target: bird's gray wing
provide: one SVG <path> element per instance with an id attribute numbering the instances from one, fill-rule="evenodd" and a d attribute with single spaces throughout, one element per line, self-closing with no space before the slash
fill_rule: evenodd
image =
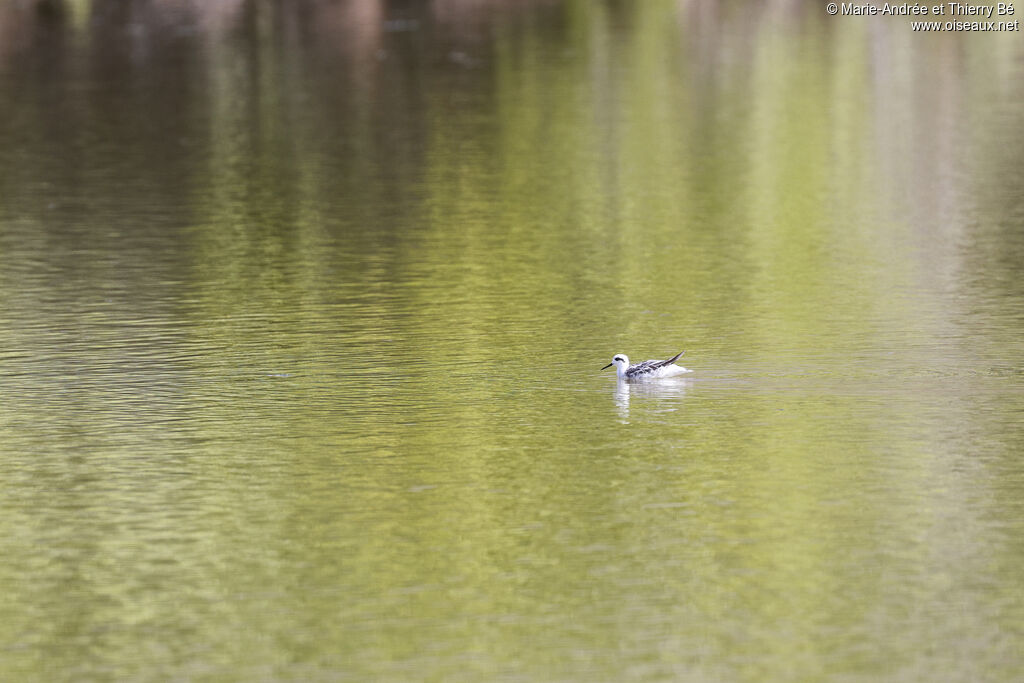
<path id="1" fill-rule="evenodd" d="M 667 360 L 652 360 L 646 361 L 642 364 L 649 370 L 653 370 L 672 364 L 686 352 L 684 351 L 677 354 L 673 357 Z"/>

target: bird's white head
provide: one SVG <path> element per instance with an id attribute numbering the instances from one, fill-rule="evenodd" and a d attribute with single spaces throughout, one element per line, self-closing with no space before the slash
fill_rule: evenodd
<path id="1" fill-rule="evenodd" d="M 616 367 L 617 373 L 620 378 L 624 377 L 626 371 L 629 367 L 629 360 L 627 355 L 619 353 L 615 355 L 612 360 L 612 362 L 602 368 L 602 370 L 606 369 L 614 365 Z"/>

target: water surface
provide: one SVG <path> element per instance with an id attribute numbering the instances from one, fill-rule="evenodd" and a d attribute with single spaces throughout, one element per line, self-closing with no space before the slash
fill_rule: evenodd
<path id="1" fill-rule="evenodd" d="M 114 2 L 14 3 L 0 11 L 0 275 L 0 672 L 6 680 L 778 680 L 1009 681 L 1024 678 L 1024 439 L 1024 193 L 1024 62 L 1019 34 L 913 34 L 902 20 L 829 19 L 814 3 L 748 5 L 654 2 L 406 3 Z M 618 351 L 640 361 L 683 351 L 692 375 L 663 383 L 623 384 L 599 369 Z"/>

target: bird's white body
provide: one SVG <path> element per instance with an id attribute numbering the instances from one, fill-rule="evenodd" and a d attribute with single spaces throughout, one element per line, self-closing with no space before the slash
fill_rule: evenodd
<path id="1" fill-rule="evenodd" d="M 628 357 L 624 354 L 616 354 L 610 364 L 604 367 L 616 366 L 618 380 L 657 379 L 672 377 L 691 372 L 691 370 L 673 363 L 682 355 L 682 352 L 667 360 L 646 360 L 631 366 Z"/>

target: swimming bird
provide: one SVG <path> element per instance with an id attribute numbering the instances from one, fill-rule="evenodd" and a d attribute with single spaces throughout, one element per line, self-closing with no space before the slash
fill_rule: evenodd
<path id="1" fill-rule="evenodd" d="M 618 379 L 643 379 L 666 378 L 693 371 L 673 363 L 683 355 L 684 351 L 667 360 L 647 360 L 630 366 L 628 357 L 624 354 L 617 354 L 613 357 L 612 362 L 602 368 L 603 370 L 614 365 L 617 370 Z"/>

